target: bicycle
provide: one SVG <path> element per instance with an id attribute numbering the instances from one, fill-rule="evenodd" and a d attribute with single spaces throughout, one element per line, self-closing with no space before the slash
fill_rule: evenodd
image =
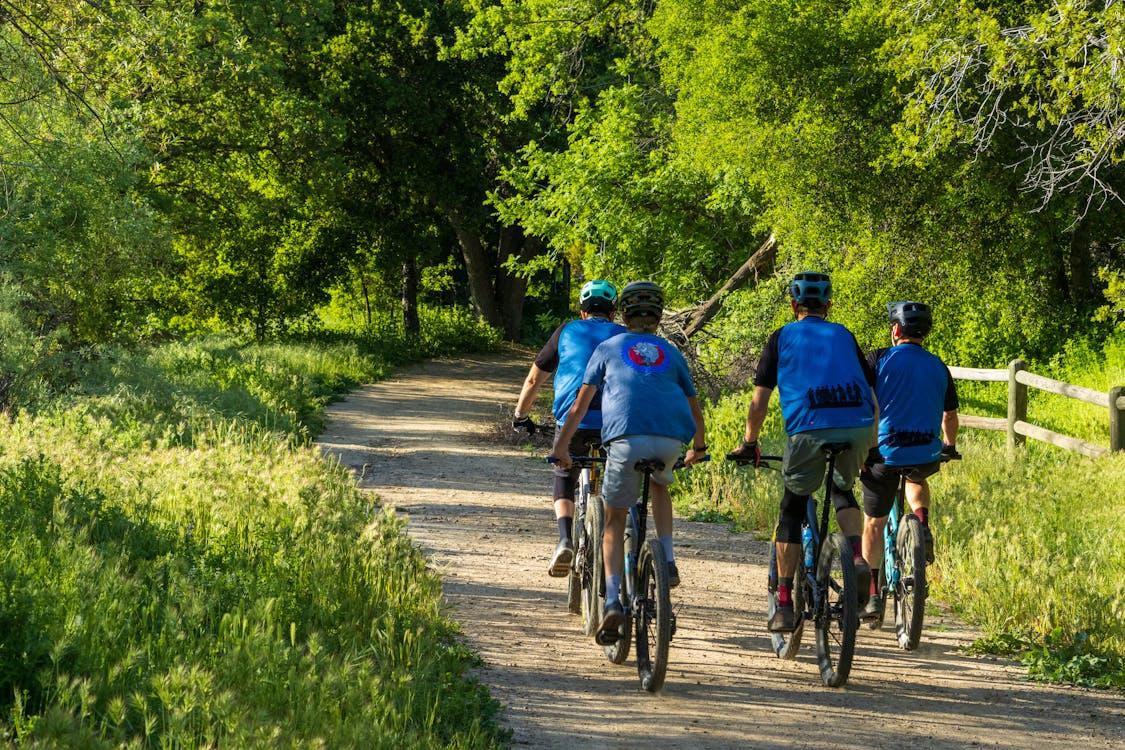
<path id="1" fill-rule="evenodd" d="M 880 568 L 877 587 L 885 603 L 889 595 L 893 594 L 896 635 L 900 648 L 908 652 L 916 649 L 920 641 L 924 622 L 926 600 L 928 593 L 925 535 L 920 519 L 913 513 L 905 513 L 904 504 L 907 476 L 911 467 L 902 467 L 899 487 L 884 530 L 884 565 Z M 885 616 L 885 604 L 877 617 L 866 623 L 870 629 L 881 629 Z M 941 463 L 960 459 L 960 454 L 941 455 Z"/>
<path id="2" fill-rule="evenodd" d="M 634 638 L 636 663 L 642 688 L 649 692 L 659 692 L 666 679 L 670 643 L 676 631 L 676 618 L 671 605 L 668 562 L 658 538 L 646 539 L 648 508 L 652 473 L 665 469 L 665 464 L 656 458 L 635 462 L 634 468 L 643 474 L 641 496 L 629 510 L 624 537 L 623 607 L 626 617 L 613 640 L 605 639 L 600 632 L 600 621 L 605 603 L 605 578 L 600 534 L 604 526 L 604 509 L 599 501 L 587 506 L 585 526 L 590 540 L 597 539 L 598 543 L 590 544 L 592 568 L 588 586 L 584 586 L 583 608 L 584 622 L 587 626 L 595 619 L 594 627 L 586 634 L 594 634 L 610 663 L 622 664 L 626 661 Z M 604 458 L 571 456 L 575 465 L 589 467 L 604 462 Z M 681 458 L 673 468 L 683 468 Z M 597 613 L 587 620 L 586 612 Z"/>
<path id="3" fill-rule="evenodd" d="M 594 583 L 604 578 L 604 573 L 595 574 L 601 564 L 601 539 L 604 522 L 604 514 L 600 500 L 600 467 L 605 461 L 604 452 L 600 445 L 591 447 L 592 454 L 587 456 L 572 456 L 572 462 L 581 470 L 576 490 L 574 527 L 576 551 L 568 580 L 568 608 L 571 613 L 581 615 L 584 635 L 593 636 L 600 624 L 601 613 Z"/>
<path id="4" fill-rule="evenodd" d="M 802 528 L 802 552 L 794 578 L 793 605 L 798 618 L 796 629 L 790 633 L 771 633 L 773 650 L 778 657 L 789 660 L 795 659 L 800 647 L 805 622 L 811 620 L 815 627 L 818 664 L 823 684 L 830 687 L 841 687 L 847 682 L 854 654 L 856 633 L 858 626 L 858 593 L 851 545 L 841 532 L 828 534 L 830 497 L 836 458 L 851 447 L 846 443 L 828 443 L 822 447 L 828 459 L 824 490 L 825 498 L 818 522 L 816 496 L 810 495 Z M 772 617 L 777 609 L 777 549 L 775 543 L 771 548 L 768 584 L 768 617 Z M 783 457 L 762 455 L 758 464 L 771 468 L 764 462 L 779 462 Z M 753 463 L 746 459 L 727 457 L 740 466 Z"/>

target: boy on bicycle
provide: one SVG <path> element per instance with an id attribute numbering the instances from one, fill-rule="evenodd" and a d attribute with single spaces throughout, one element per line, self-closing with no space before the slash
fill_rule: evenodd
<path id="1" fill-rule="evenodd" d="M 862 554 L 862 517 L 851 487 L 873 442 L 876 406 L 872 389 L 875 379 L 854 336 L 844 326 L 825 320 L 831 306 L 831 281 L 825 273 L 805 272 L 797 274 L 790 284 L 791 308 L 796 320 L 775 331 L 767 341 L 756 371 L 743 444 L 729 456 L 761 464 L 758 440 L 773 389 L 777 387 L 788 440 L 783 455 L 784 490 L 775 537 L 777 560 L 777 609 L 767 624 L 770 632 L 792 632 L 798 626 L 792 598 L 793 580 L 801 550 L 801 532 L 809 497 L 823 481 L 828 459 L 823 449 L 829 443 L 848 443 L 851 449 L 836 457 L 831 498 L 841 531 L 848 537 L 853 549 L 860 604 L 865 605 L 871 574 Z"/>
<path id="2" fill-rule="evenodd" d="M 929 526 L 930 495 L 927 478 L 939 471 L 942 456 L 957 456 L 955 445 L 958 426 L 958 398 L 952 374 L 940 358 L 925 349 L 923 342 L 933 324 L 931 309 L 923 303 L 904 301 L 888 304 L 891 346 L 870 352 L 867 362 L 876 374 L 875 391 L 880 409 L 877 448 L 860 474 L 866 518 L 863 539 L 864 556 L 872 570 L 871 597 L 860 615 L 865 619 L 877 619 L 882 613 L 883 601 L 877 590 L 877 574 L 883 560 L 883 531 L 902 476 L 906 478 L 906 501 L 921 523 L 925 538 L 927 562 L 933 562 L 933 539 Z"/>
<path id="3" fill-rule="evenodd" d="M 674 560 L 672 538 L 672 508 L 668 486 L 674 481 L 673 468 L 685 443 L 693 441 L 684 463 L 691 466 L 706 453 L 704 418 L 687 365 L 681 353 L 665 339 L 654 334 L 663 314 L 663 292 L 654 282 L 639 281 L 628 284 L 620 294 L 620 306 L 627 331 L 602 343 L 594 353 L 584 375 L 582 387 L 551 453 L 560 468 L 571 466 L 568 445 L 588 408 L 601 392 L 602 421 L 601 438 L 608 455 L 601 488 L 606 512 L 603 542 L 606 582 L 606 602 L 600 630 L 603 637 L 616 638 L 625 615 L 620 599 L 622 584 L 624 530 L 628 511 L 639 499 L 641 478 L 634 465 L 642 459 L 659 459 L 666 468 L 651 475 L 652 511 L 659 539 L 669 565 L 669 584 L 674 587 L 680 583 L 679 572 Z"/>
<path id="4" fill-rule="evenodd" d="M 624 327 L 613 322 L 618 293 L 613 284 L 604 280 L 591 280 L 582 287 L 579 298 L 580 318 L 562 324 L 554 332 L 535 359 L 524 382 L 514 413 L 513 429 L 534 433 L 537 427 L 529 415 L 541 386 L 554 372 L 554 389 L 553 412 L 556 422 L 556 439 L 576 398 L 588 362 L 595 349 L 604 341 L 625 331 Z M 559 538 L 548 567 L 548 574 L 553 577 L 566 577 L 574 556 L 573 530 L 575 486 L 579 471 L 559 468 L 556 464 L 552 493 Z M 573 455 L 588 455 L 592 446 L 598 445 L 602 419 L 599 400 L 595 399 L 586 413 L 575 423 L 576 429 L 567 444 Z"/>

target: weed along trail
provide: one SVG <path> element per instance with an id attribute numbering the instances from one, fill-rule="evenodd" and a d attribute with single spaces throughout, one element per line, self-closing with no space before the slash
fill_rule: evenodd
<path id="1" fill-rule="evenodd" d="M 524 360 L 510 353 L 430 362 L 402 370 L 395 378 L 360 389 L 332 408 L 320 445 L 354 470 L 362 485 L 409 517 L 409 531 L 444 577 L 446 597 L 471 646 L 483 659 L 481 678 L 504 705 L 515 746 L 540 748 L 903 747 L 1109 748 L 1125 746 L 1125 698 L 1111 693 L 1033 684 L 1011 663 L 968 657 L 959 649 L 972 641 L 972 632 L 949 617 L 931 616 L 919 651 L 907 654 L 897 649 L 892 627 L 877 633 L 861 628 L 853 674 L 845 690 L 821 687 L 811 646 L 793 663 L 773 657 L 764 623 L 766 543 L 720 525 L 677 521 L 677 554 L 684 584 L 673 592 L 679 623 L 665 690 L 655 697 L 640 690 L 632 657 L 625 666 L 611 666 L 565 608 L 565 582 L 546 576 L 546 561 L 555 541 L 555 525 L 546 495 L 550 472 L 540 456 L 489 441 L 486 434 L 503 406 L 510 409 L 527 368 Z M 712 435 L 717 450 L 730 440 Z"/>

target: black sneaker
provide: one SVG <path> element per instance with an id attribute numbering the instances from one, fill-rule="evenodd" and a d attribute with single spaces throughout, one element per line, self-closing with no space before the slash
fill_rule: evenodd
<path id="1" fill-rule="evenodd" d="M 603 611 L 602 620 L 595 638 L 600 645 L 609 645 L 616 642 L 620 636 L 619 630 L 625 622 L 625 617 L 623 607 L 619 601 L 615 600 L 606 603 Z"/>
<path id="2" fill-rule="evenodd" d="M 921 524 L 925 549 L 925 555 L 927 564 L 932 564 L 934 561 L 934 541 L 932 533 L 928 525 L 926 524 Z"/>
<path id="3" fill-rule="evenodd" d="M 881 595 L 876 594 L 870 597 L 866 605 L 860 612 L 860 619 L 871 624 L 872 628 L 878 627 L 878 624 L 883 620 L 885 600 Z"/>
<path id="4" fill-rule="evenodd" d="M 669 588 L 674 588 L 679 586 L 681 581 L 678 568 L 675 562 L 670 562 L 668 565 Z"/>
<path id="5" fill-rule="evenodd" d="M 767 627 L 770 632 L 783 633 L 790 633 L 796 630 L 797 624 L 797 618 L 792 604 L 787 606 L 778 606 L 768 622 Z"/>
<path id="6" fill-rule="evenodd" d="M 549 565 L 548 574 L 552 577 L 564 577 L 568 575 L 574 558 L 574 550 L 570 539 L 561 539 L 557 545 Z"/>
<path id="7" fill-rule="evenodd" d="M 857 596 L 857 602 L 861 610 L 867 605 L 870 597 L 871 579 L 871 569 L 867 562 L 861 557 L 855 557 L 853 560 L 856 574 Z"/>

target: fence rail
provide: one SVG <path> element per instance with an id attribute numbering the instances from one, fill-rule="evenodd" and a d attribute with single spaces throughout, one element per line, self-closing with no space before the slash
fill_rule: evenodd
<path id="1" fill-rule="evenodd" d="M 1018 359 L 1012 361 L 1007 369 L 949 367 L 954 379 L 984 382 L 1007 382 L 1009 387 L 1007 418 L 997 418 L 974 415 L 961 415 L 960 422 L 963 427 L 1007 432 L 1009 449 L 1023 445 L 1027 437 L 1093 457 L 1099 457 L 1109 452 L 1125 451 L 1125 387 L 1116 387 L 1106 393 L 1052 379 L 1026 371 L 1026 363 Z M 1089 403 L 1107 409 L 1109 418 L 1109 449 L 1035 425 L 1027 421 L 1028 387 Z"/>

